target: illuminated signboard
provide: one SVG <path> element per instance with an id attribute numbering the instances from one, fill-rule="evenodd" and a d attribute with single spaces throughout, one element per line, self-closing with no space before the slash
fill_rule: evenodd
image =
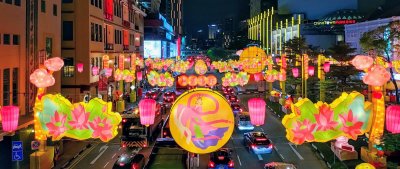
<path id="1" fill-rule="evenodd" d="M 144 58 L 150 58 L 148 57 L 155 58 L 161 58 L 161 41 L 157 40 L 159 41 L 144 41 Z"/>
<path id="2" fill-rule="evenodd" d="M 322 21 L 314 22 L 314 25 L 342 25 L 351 24 L 355 24 L 356 22 L 356 20 L 337 20 L 335 21 Z"/>

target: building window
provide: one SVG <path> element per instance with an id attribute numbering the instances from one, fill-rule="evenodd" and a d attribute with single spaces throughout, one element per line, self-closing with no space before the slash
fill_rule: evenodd
<path id="1" fill-rule="evenodd" d="M 103 0 L 99 0 L 99 3 L 98 8 L 102 9 Z"/>
<path id="2" fill-rule="evenodd" d="M 6 45 L 10 45 L 10 34 L 4 34 L 3 37 L 3 44 Z"/>
<path id="3" fill-rule="evenodd" d="M 122 13 L 122 8 L 121 10 L 122 6 L 119 0 L 114 0 L 114 15 L 118 17 L 121 17 Z"/>
<path id="4" fill-rule="evenodd" d="M 12 0 L 5 0 L 5 3 L 10 4 L 12 4 Z"/>
<path id="5" fill-rule="evenodd" d="M 45 0 L 41 0 L 41 12 L 45 13 L 46 11 L 46 1 Z"/>
<path id="6" fill-rule="evenodd" d="M 95 6 L 93 5 L 95 5 L 95 1 L 97 0 L 91 0 L 91 5 Z"/>
<path id="7" fill-rule="evenodd" d="M 103 33 L 103 29 L 101 25 L 93 23 L 91 23 L 91 41 L 102 42 Z"/>
<path id="8" fill-rule="evenodd" d="M 72 0 L 62 0 L 62 3 L 72 3 L 74 1 Z"/>
<path id="9" fill-rule="evenodd" d="M 95 41 L 95 27 L 94 29 L 95 26 L 94 25 L 96 24 L 92 23 L 91 24 L 91 41 Z"/>
<path id="10" fill-rule="evenodd" d="M 21 6 L 21 0 L 15 0 L 14 3 L 14 5 L 19 6 Z"/>
<path id="11" fill-rule="evenodd" d="M 63 21 L 62 29 L 63 33 L 63 40 L 66 41 L 72 41 L 73 39 L 73 22 L 71 21 Z"/>
<path id="12" fill-rule="evenodd" d="M 98 8 L 102 9 L 102 2 L 103 4 L 102 0 L 91 0 L 91 5 L 92 5 Z"/>
<path id="13" fill-rule="evenodd" d="M 13 75 L 12 84 L 12 101 L 13 105 L 18 105 L 18 94 L 19 82 L 18 84 L 19 78 L 18 80 L 19 76 L 19 69 L 17 68 L 13 68 L 13 72 L 12 77 Z"/>
<path id="14" fill-rule="evenodd" d="M 65 77 L 73 77 L 74 75 L 75 68 L 74 67 L 74 62 L 73 58 L 64 58 L 66 59 L 62 59 L 64 60 L 63 75 Z"/>
<path id="15" fill-rule="evenodd" d="M 52 38 L 47 37 L 46 40 L 46 53 L 50 58 L 52 55 Z"/>
<path id="16" fill-rule="evenodd" d="M 13 45 L 20 45 L 20 36 L 18 35 L 13 35 Z"/>
<path id="17" fill-rule="evenodd" d="M 10 69 L 4 69 L 3 74 L 3 105 L 6 106 L 10 105 Z"/>
<path id="18" fill-rule="evenodd" d="M 57 5 L 55 4 L 53 4 L 53 16 L 57 16 L 57 12 L 58 14 L 57 10 L 58 12 L 57 8 Z"/>

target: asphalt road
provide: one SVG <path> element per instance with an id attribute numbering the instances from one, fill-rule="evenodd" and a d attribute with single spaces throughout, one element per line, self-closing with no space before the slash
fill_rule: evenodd
<path id="1" fill-rule="evenodd" d="M 272 162 L 286 162 L 294 164 L 300 169 L 325 169 L 327 167 L 323 161 L 319 160 L 308 145 L 295 146 L 290 144 L 285 137 L 285 130 L 280 121 L 268 108 L 267 111 L 265 125 L 256 127 L 255 131 L 262 131 L 268 134 L 274 145 L 275 149 L 271 154 L 256 155 L 249 151 L 247 149 L 243 144 L 243 132 L 239 132 L 236 128 L 229 142 L 224 146 L 233 150 L 232 156 L 235 163 L 235 168 L 240 169 L 262 169 L 265 163 Z M 92 148 L 82 154 L 69 168 L 78 169 L 111 169 L 118 157 L 120 155 L 124 153 L 137 153 L 150 154 L 150 148 L 120 148 L 119 137 L 118 136 L 108 143 L 96 142 Z M 253 94 L 238 95 L 242 104 L 245 105 L 245 110 L 247 110 L 247 100 L 258 96 Z M 200 155 L 200 169 L 206 169 L 209 159 L 209 155 Z"/>

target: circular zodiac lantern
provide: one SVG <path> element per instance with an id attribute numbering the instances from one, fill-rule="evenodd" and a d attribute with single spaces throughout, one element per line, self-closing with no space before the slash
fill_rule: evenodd
<path id="1" fill-rule="evenodd" d="M 176 100 L 171 109 L 170 122 L 169 122 L 171 133 L 174 139 L 178 144 L 180 146 L 186 150 L 193 153 L 203 154 L 213 152 L 217 150 L 227 143 L 233 132 L 234 128 L 234 119 L 232 110 L 227 101 L 222 95 L 209 89 L 203 88 L 196 88 L 198 89 L 190 90 L 184 93 Z"/>

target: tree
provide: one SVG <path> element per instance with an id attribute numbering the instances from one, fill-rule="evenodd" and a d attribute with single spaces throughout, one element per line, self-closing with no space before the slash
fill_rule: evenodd
<path id="1" fill-rule="evenodd" d="M 223 48 L 219 48 L 213 47 L 214 48 L 210 48 L 207 52 L 207 55 L 212 61 L 227 60 L 229 59 L 229 55 Z"/>
<path id="2" fill-rule="evenodd" d="M 347 43 L 341 42 L 337 44 L 328 49 L 328 53 L 339 63 L 336 65 L 332 65 L 332 67 L 331 72 L 327 73 L 327 76 L 338 80 L 339 84 L 338 88 L 340 88 L 342 92 L 346 91 L 345 89 L 353 85 L 348 85 L 351 81 L 351 76 L 357 74 L 358 70 L 354 68 L 354 66 L 347 64 L 345 63 L 347 63 L 353 59 L 353 55 L 350 55 L 355 52 L 355 49 L 350 47 Z"/>
<path id="3" fill-rule="evenodd" d="M 393 53 L 399 49 L 399 45 L 392 42 L 395 42 L 400 36 L 400 22 L 398 21 L 394 21 L 396 22 L 392 22 L 387 25 L 379 27 L 377 29 L 364 33 L 361 39 L 360 40 L 360 44 L 364 51 L 373 51 L 378 55 L 385 56 L 385 58 L 387 62 L 391 62 L 393 55 Z M 394 75 L 393 68 L 390 68 L 391 80 L 394 85 L 396 93 L 396 100 L 398 104 L 400 101 L 398 90 L 398 87 L 394 78 Z"/>

